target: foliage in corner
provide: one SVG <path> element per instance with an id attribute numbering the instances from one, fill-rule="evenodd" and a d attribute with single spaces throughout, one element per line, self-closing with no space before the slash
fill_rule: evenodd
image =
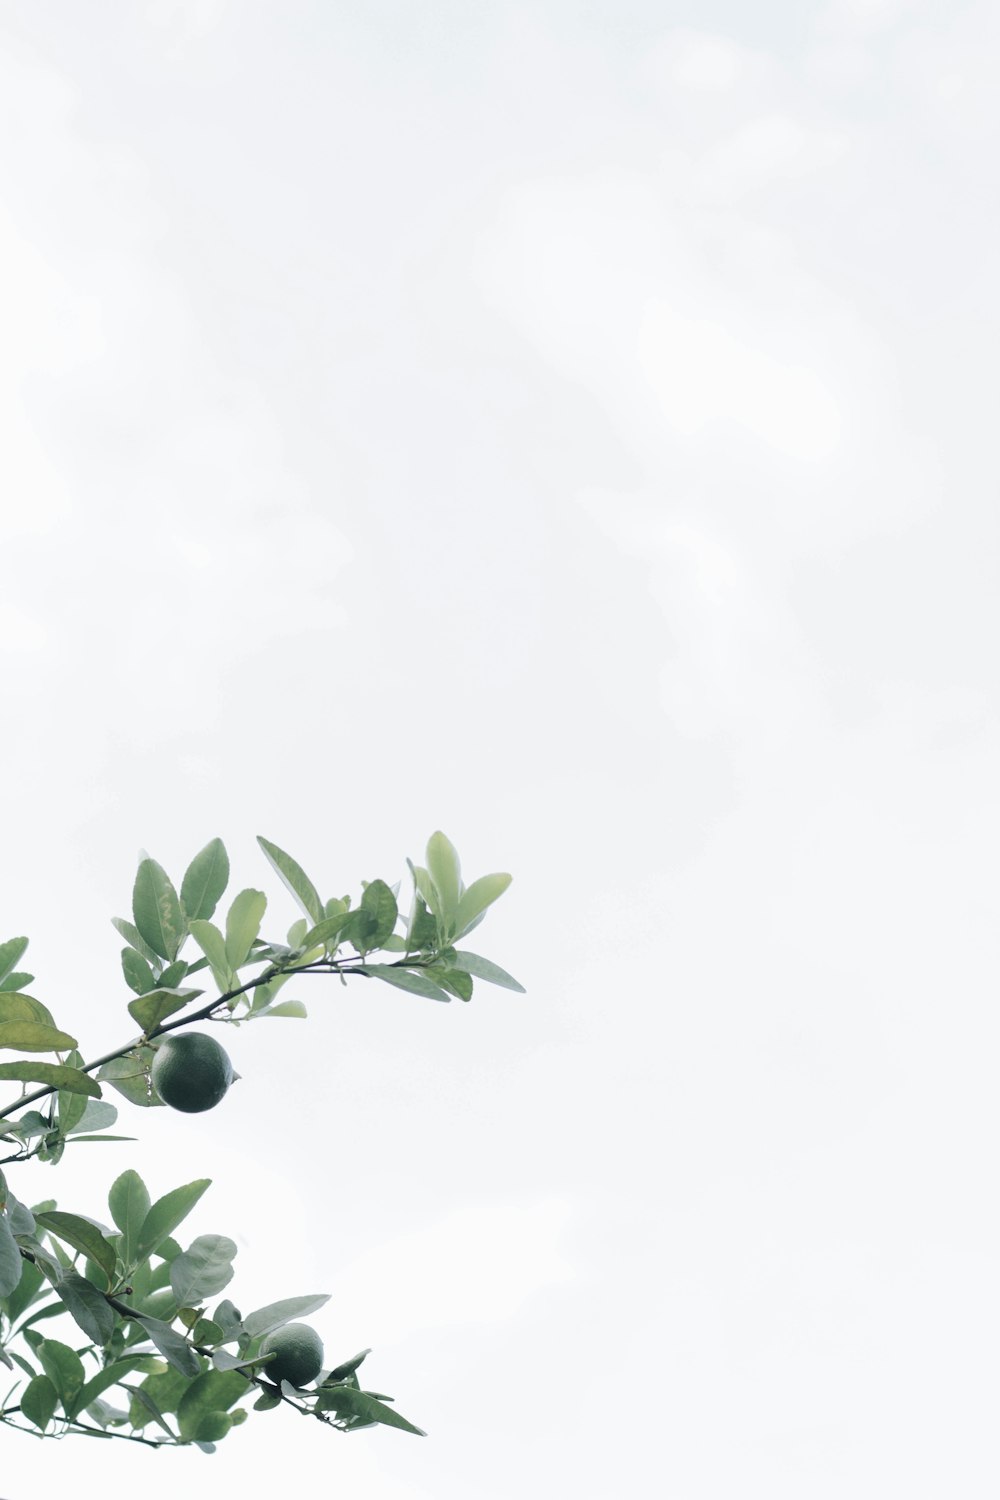
<path id="1" fill-rule="evenodd" d="M 119 1115 L 106 1087 L 135 1107 L 216 1108 L 235 1079 L 229 1059 L 213 1036 L 182 1030 L 200 1022 L 237 1026 L 263 1019 L 306 1017 L 304 1003 L 281 994 L 288 983 L 319 975 L 375 980 L 435 1001 L 471 1000 L 476 979 L 522 993 L 524 988 L 498 965 L 458 945 L 511 883 L 508 874 L 488 874 L 464 885 L 457 851 L 442 832 L 429 839 L 423 866 L 407 861 L 414 885 L 409 912 L 398 911 L 399 882 L 362 881 L 360 895 L 325 899 L 295 859 L 264 837 L 257 844 L 303 913 L 280 941 L 261 936 L 268 898 L 257 888 L 238 891 L 218 914 L 231 874 L 223 841 L 215 838 L 194 857 L 178 889 L 155 859 L 141 857 L 133 886 L 131 920 L 115 917 L 129 1015 L 138 1031 L 125 1044 L 86 1063 L 78 1042 L 27 989 L 35 977 L 19 968 L 29 941 L 22 936 L 0 943 L 0 1053 L 0 1082 L 17 1093 L 0 1111 L 1 1167 L 36 1159 L 57 1166 L 70 1146 L 135 1139 L 111 1133 Z M 27 1207 L 0 1169 L 0 1360 L 12 1380 L 0 1404 L 0 1423 L 36 1435 L 118 1437 L 156 1447 L 194 1444 L 207 1453 L 250 1415 L 287 1405 L 345 1433 L 381 1424 L 419 1435 L 423 1432 L 396 1411 L 390 1396 L 363 1389 L 357 1373 L 369 1349 L 327 1369 L 316 1330 L 301 1322 L 328 1302 L 326 1294 L 291 1294 L 244 1314 L 228 1296 L 237 1245 L 223 1233 L 198 1234 L 186 1246 L 174 1236 L 211 1184 L 205 1178 L 152 1195 L 139 1173 L 129 1168 L 111 1184 L 106 1217 L 60 1209 L 54 1199 Z"/>

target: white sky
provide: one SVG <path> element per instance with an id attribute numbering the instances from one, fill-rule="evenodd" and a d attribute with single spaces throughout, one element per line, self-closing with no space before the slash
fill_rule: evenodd
<path id="1" fill-rule="evenodd" d="M 457 843 L 468 876 L 507 868 L 515 882 L 475 939 L 529 988 L 524 997 L 481 986 L 471 1006 L 302 984 L 311 1019 L 234 1032 L 229 1046 L 243 1080 L 211 1116 L 120 1111 L 138 1146 L 78 1147 L 78 1174 L 31 1165 L 14 1190 L 99 1216 L 112 1178 L 136 1164 L 157 1192 L 200 1175 L 216 1179 L 189 1226 L 238 1240 L 237 1303 L 330 1290 L 317 1324 L 332 1360 L 374 1345 L 366 1372 L 430 1438 L 374 1430 L 346 1440 L 285 1415 L 256 1417 L 214 1456 L 0 1437 L 0 1482 L 13 1500 L 94 1472 L 94 1492 L 141 1483 L 148 1498 L 286 1486 L 290 1462 L 369 1500 L 880 1497 L 996 1496 L 1000 1218 L 996 1203 L 997 634 L 996 293 L 999 10 L 958 0 L 612 0 L 463 3 L 7 0 L 0 9 L 0 676 L 4 697 L 0 937 L 28 932 L 36 992 L 93 1055 L 130 1035 L 111 914 L 126 914 L 139 847 L 175 874 L 216 833 L 230 846 L 236 883 L 269 890 L 279 933 L 296 914 L 253 844 L 259 832 L 295 853 L 328 895 L 399 877 L 437 826 Z"/>

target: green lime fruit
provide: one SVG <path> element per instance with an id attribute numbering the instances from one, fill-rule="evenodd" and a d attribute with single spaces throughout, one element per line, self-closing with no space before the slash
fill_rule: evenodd
<path id="1" fill-rule="evenodd" d="M 214 1039 L 204 1034 L 185 1033 L 166 1037 L 157 1048 L 151 1066 L 151 1080 L 160 1097 L 168 1106 L 187 1113 L 201 1112 L 215 1107 L 223 1098 L 233 1081 L 234 1073 L 229 1056 Z"/>
<path id="2" fill-rule="evenodd" d="M 261 1354 L 274 1354 L 261 1371 L 265 1378 L 279 1385 L 285 1379 L 294 1387 L 299 1388 L 313 1381 L 321 1371 L 323 1359 L 323 1344 L 314 1329 L 306 1324 L 293 1322 L 276 1329 L 265 1338 L 260 1349 Z"/>

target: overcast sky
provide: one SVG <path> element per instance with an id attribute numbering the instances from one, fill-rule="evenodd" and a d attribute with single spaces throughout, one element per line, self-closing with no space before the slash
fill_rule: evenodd
<path id="1" fill-rule="evenodd" d="M 998 7 L 959 0 L 497 0 L 273 0 L 4 0 L 0 7 L 0 677 L 3 693 L 0 937 L 29 933 L 35 992 L 93 1056 L 131 1035 L 112 914 L 126 915 L 140 847 L 175 875 L 211 836 L 226 839 L 239 887 L 266 888 L 278 937 L 297 914 L 253 842 L 260 833 L 293 852 L 328 896 L 401 877 L 439 826 L 458 845 L 466 876 L 509 869 L 514 884 L 474 936 L 528 991 L 478 990 L 471 1006 L 301 981 L 310 1017 L 225 1034 L 241 1080 L 217 1111 L 195 1118 L 122 1106 L 118 1127 L 141 1143 L 73 1148 L 58 1171 L 32 1163 L 11 1187 L 99 1218 L 117 1173 L 139 1166 L 154 1192 L 211 1175 L 189 1230 L 230 1234 L 240 1246 L 232 1297 L 245 1308 L 301 1291 L 333 1293 L 316 1322 L 331 1362 L 373 1345 L 366 1371 L 430 1437 L 374 1429 L 346 1439 L 283 1413 L 256 1417 L 214 1455 L 0 1437 L 0 1484 L 16 1500 L 93 1473 L 94 1490 L 262 1494 L 302 1463 L 311 1487 L 383 1500 L 602 1500 L 996 1496 L 1000 1222 L 996 1193 L 998 726 L 997 292 Z"/>

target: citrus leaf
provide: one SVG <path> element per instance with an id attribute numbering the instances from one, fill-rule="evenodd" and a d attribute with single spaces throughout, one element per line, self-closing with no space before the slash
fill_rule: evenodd
<path id="1" fill-rule="evenodd" d="M 0 980 L 4 979 L 10 974 L 25 952 L 29 942 L 28 937 L 15 937 L 0 944 Z"/>
<path id="2" fill-rule="evenodd" d="M 238 1250 L 235 1242 L 225 1236 L 214 1234 L 197 1237 L 188 1249 L 173 1260 L 170 1266 L 170 1285 L 181 1307 L 195 1307 L 227 1286 L 234 1275 L 232 1262 Z"/>
<path id="3" fill-rule="evenodd" d="M 15 1290 L 21 1278 L 23 1261 L 6 1214 L 0 1214 L 0 1297 L 6 1297 Z"/>
<path id="4" fill-rule="evenodd" d="M 13 1020 L 0 1022 L 0 1049 L 14 1049 L 39 1052 L 62 1052 L 74 1050 L 78 1046 L 74 1038 L 52 1026 L 35 1021 Z"/>
<path id="5" fill-rule="evenodd" d="M 270 1006 L 255 1013 L 253 1017 L 255 1019 L 266 1017 L 280 1017 L 307 1018 L 307 1010 L 302 1002 L 293 1000 L 279 1003 L 278 1005 Z"/>
<path id="6" fill-rule="evenodd" d="M 54 1027 L 54 1021 L 50 1011 L 40 1002 L 31 996 L 19 991 L 5 991 L 0 994 L 0 1023 L 19 1020 L 39 1022 Z"/>
<path id="7" fill-rule="evenodd" d="M 72 1273 L 63 1276 L 55 1288 L 56 1294 L 62 1300 L 73 1319 L 93 1343 L 102 1347 L 107 1344 L 115 1328 L 115 1313 L 97 1287 L 83 1276 Z"/>
<path id="8" fill-rule="evenodd" d="M 155 1202 L 149 1210 L 142 1225 L 136 1249 L 137 1259 L 143 1260 L 157 1250 L 160 1245 L 187 1216 L 210 1185 L 211 1179 L 199 1179 L 170 1191 Z"/>
<path id="9" fill-rule="evenodd" d="M 87 1095 L 94 1098 L 101 1098 L 101 1089 L 97 1083 L 81 1070 L 64 1065 L 25 1060 L 20 1062 L 0 1064 L 0 1080 L 8 1079 L 23 1082 L 36 1082 L 49 1085 L 68 1092 Z"/>
<path id="10" fill-rule="evenodd" d="M 142 995 L 153 989 L 156 984 L 150 965 L 140 954 L 130 947 L 121 950 L 121 964 L 126 984 L 136 995 Z"/>
<path id="11" fill-rule="evenodd" d="M 349 1385 L 325 1386 L 318 1393 L 315 1405 L 317 1410 L 335 1410 L 338 1415 L 355 1416 L 368 1423 L 377 1423 L 398 1428 L 416 1435 L 426 1436 L 425 1432 L 408 1421 L 395 1411 L 374 1397 Z"/>
<path id="12" fill-rule="evenodd" d="M 506 873 L 496 873 L 480 877 L 462 894 L 455 916 L 455 937 L 460 936 L 471 927 L 473 921 L 504 893 L 511 883 L 512 877 Z"/>
<path id="13" fill-rule="evenodd" d="M 186 1340 L 166 1323 L 154 1317 L 133 1312 L 132 1317 L 145 1331 L 154 1345 L 173 1368 L 180 1373 L 189 1376 L 198 1376 L 202 1368 L 196 1355 Z"/>
<path id="14" fill-rule="evenodd" d="M 333 939 L 337 937 L 354 914 L 348 911 L 332 914 L 324 919 L 304 934 L 300 946 L 307 949 L 311 948 L 319 944 L 329 945 Z"/>
<path id="15" fill-rule="evenodd" d="M 118 1110 L 111 1103 L 88 1101 L 85 1106 L 84 1111 L 77 1124 L 69 1132 L 63 1132 L 71 1138 L 78 1137 L 84 1132 L 100 1131 L 116 1123 Z"/>
<path id="16" fill-rule="evenodd" d="M 230 871 L 228 855 L 222 840 L 215 837 L 193 859 L 183 878 L 180 896 L 182 905 L 189 920 L 206 920 L 211 918 L 228 882 Z"/>
<path id="17" fill-rule="evenodd" d="M 452 966 L 493 984 L 521 993 L 526 993 L 524 987 L 509 974 L 497 965 L 471 952 L 456 949 L 451 959 Z"/>
<path id="18" fill-rule="evenodd" d="M 308 1315 L 326 1304 L 330 1299 L 328 1294 L 317 1294 L 285 1299 L 265 1306 L 248 1315 L 243 1321 L 244 1328 L 251 1337 L 258 1338 L 289 1322 Z"/>
<path id="19" fill-rule="evenodd" d="M 225 954 L 228 967 L 233 973 L 246 961 L 252 944 L 258 936 L 261 922 L 267 905 L 266 895 L 259 890 L 247 889 L 240 892 L 234 899 L 230 907 L 226 924 Z"/>
<path id="20" fill-rule="evenodd" d="M 324 914 L 323 906 L 315 887 L 295 860 L 277 846 L 258 835 L 257 841 L 265 855 L 313 925 L 320 923 Z"/>
<path id="21" fill-rule="evenodd" d="M 460 863 L 456 849 L 441 831 L 436 831 L 429 839 L 426 850 L 427 870 L 440 899 L 440 914 L 447 918 L 453 916 L 458 907 L 461 891 Z"/>
<path id="22" fill-rule="evenodd" d="M 43 1432 L 54 1415 L 59 1399 L 57 1390 L 50 1378 L 45 1374 L 35 1376 L 28 1384 L 21 1396 L 20 1402 L 21 1412 L 33 1425 Z"/>
<path id="23" fill-rule="evenodd" d="M 448 993 L 423 974 L 394 966 L 366 964 L 364 968 L 357 971 L 379 978 L 392 985 L 422 996 L 448 1002 L 451 998 Z"/>
<path id="24" fill-rule="evenodd" d="M 114 1222 L 122 1234 L 122 1257 L 127 1266 L 134 1266 L 140 1233 L 151 1206 L 149 1193 L 140 1175 L 134 1169 L 127 1169 L 114 1181 L 109 1193 L 109 1208 Z"/>
<path id="25" fill-rule="evenodd" d="M 142 1029 L 144 1035 L 149 1035 L 168 1017 L 180 1010 L 192 1000 L 201 995 L 203 991 L 191 988 L 180 989 L 170 988 L 157 988 L 139 996 L 128 1005 L 129 1012 Z"/>
<path id="26" fill-rule="evenodd" d="M 221 992 L 232 987 L 233 975 L 227 957 L 225 940 L 220 930 L 210 921 L 198 919 L 191 922 L 190 927 L 191 933 L 207 959 L 216 983 Z"/>
<path id="27" fill-rule="evenodd" d="M 50 1378 L 67 1413 L 71 1412 L 75 1398 L 84 1385 L 84 1368 L 78 1355 L 69 1347 L 56 1340 L 40 1340 L 36 1353 L 46 1375 Z"/>
<path id="28" fill-rule="evenodd" d="M 115 1058 L 102 1066 L 97 1076 L 100 1081 L 108 1083 L 131 1102 L 142 1107 L 162 1107 L 163 1103 L 151 1082 L 149 1068 L 153 1053 L 151 1048 L 142 1047 L 125 1056 Z"/>
<path id="29" fill-rule="evenodd" d="M 114 1278 L 117 1257 L 115 1249 L 108 1241 L 97 1226 L 78 1215 L 57 1210 L 35 1214 L 36 1222 L 41 1228 L 50 1232 L 86 1255 L 105 1271 L 109 1278 Z"/>
<path id="30" fill-rule="evenodd" d="M 133 890 L 133 912 L 136 928 L 144 940 L 158 955 L 171 961 L 175 959 L 188 929 L 186 919 L 177 894 L 167 874 L 157 862 L 148 857 L 140 861 Z"/>
<path id="31" fill-rule="evenodd" d="M 201 1426 L 208 1416 L 225 1413 L 237 1400 L 254 1389 L 248 1379 L 235 1371 L 222 1371 L 212 1369 L 203 1372 L 192 1381 L 177 1406 L 177 1420 L 182 1438 L 190 1440 L 197 1435 L 203 1436 L 206 1429 Z"/>
<path id="32" fill-rule="evenodd" d="M 130 945 L 136 951 L 152 965 L 159 967 L 161 961 L 160 957 L 145 941 L 135 926 L 124 919 L 118 918 L 111 918 L 112 924 L 119 933 Z"/>

